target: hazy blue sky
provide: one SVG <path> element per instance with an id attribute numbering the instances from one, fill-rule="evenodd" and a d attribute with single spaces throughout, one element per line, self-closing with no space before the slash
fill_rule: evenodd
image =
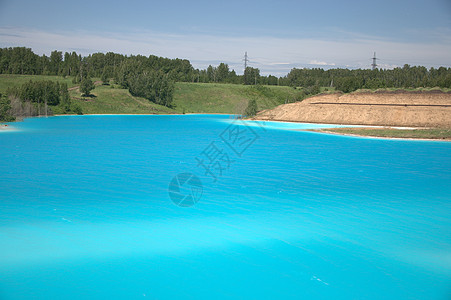
<path id="1" fill-rule="evenodd" d="M 204 68 L 210 64 L 216 65 L 220 62 L 226 62 L 239 73 L 242 73 L 242 59 L 246 50 L 251 61 L 250 65 L 261 69 L 263 74 L 285 75 L 292 67 L 335 67 L 370 68 L 372 54 L 376 51 L 380 66 L 388 68 L 405 64 L 432 66 L 451 66 L 451 0 L 403 0 L 355 1 L 351 0 L 279 1 L 274 0 L 246 1 L 175 1 L 171 0 L 159 1 L 92 1 L 0 0 L 0 47 L 21 46 L 31 47 L 36 53 L 49 55 L 52 50 L 73 51 L 86 55 L 90 53 L 111 51 L 126 54 L 151 54 L 174 58 L 188 58 L 196 68 Z"/>

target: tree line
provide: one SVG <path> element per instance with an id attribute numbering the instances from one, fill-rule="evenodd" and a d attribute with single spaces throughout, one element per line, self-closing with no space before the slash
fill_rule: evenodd
<path id="1" fill-rule="evenodd" d="M 152 55 L 148 56 L 136 55 L 129 56 L 111 52 L 105 53 L 96 53 L 83 57 L 75 52 L 52 51 L 50 56 L 35 54 L 30 48 L 20 47 L 0 48 L 0 74 L 47 75 L 72 76 L 75 84 L 81 82 L 83 78 L 101 78 L 103 82 L 113 78 L 123 86 L 125 81 L 129 80 L 130 69 L 131 65 L 141 70 L 145 70 L 159 75 L 164 74 L 170 81 L 212 83 L 217 83 L 277 85 L 280 80 L 274 76 L 261 76 L 259 68 L 247 67 L 243 75 L 239 75 L 225 63 L 221 63 L 217 66 L 210 65 L 205 69 L 195 69 L 187 59 L 171 59 Z"/>
<path id="2" fill-rule="evenodd" d="M 333 87 L 346 93 L 354 91 L 358 89 L 400 88 L 413 88 L 430 87 L 451 88 L 451 68 L 440 67 L 439 69 L 433 68 L 428 69 L 421 66 L 411 66 L 406 64 L 402 68 L 386 69 L 374 69 L 376 70 L 362 69 L 353 70 L 347 69 L 334 69 L 324 70 L 320 68 L 308 69 L 292 69 L 286 77 L 288 85 L 296 87 L 328 86 Z"/>
<path id="3" fill-rule="evenodd" d="M 0 73 L 7 74 L 52 75 L 73 76 L 75 82 L 81 82 L 82 78 L 91 77 L 102 78 L 103 82 L 113 78 L 122 86 L 129 88 L 131 80 L 137 78 L 143 82 L 143 76 L 157 76 L 160 82 L 168 79 L 168 83 L 179 81 L 184 82 L 226 83 L 254 85 L 281 85 L 314 89 L 318 86 L 327 87 L 333 87 L 344 92 L 351 92 L 358 89 L 438 87 L 445 88 L 451 88 L 451 68 L 440 67 L 427 69 L 426 67 L 405 65 L 401 67 L 392 69 L 358 69 L 354 70 L 338 68 L 326 70 L 319 68 L 294 68 L 285 76 L 279 78 L 271 75 L 262 77 L 258 68 L 246 67 L 243 75 L 239 75 L 226 64 L 221 62 L 217 67 L 210 65 L 205 70 L 195 69 L 187 59 L 172 59 L 154 56 L 133 55 L 129 56 L 110 52 L 106 53 L 96 53 L 83 57 L 75 52 L 68 52 L 54 51 L 48 56 L 35 54 L 30 48 L 21 47 L 0 49 Z M 140 91 L 135 95 L 149 94 L 153 93 Z M 152 95 L 148 98 L 158 98 Z M 160 86 L 156 82 L 154 86 Z"/>
<path id="4" fill-rule="evenodd" d="M 12 121 L 18 118 L 45 115 L 52 115 L 55 109 L 59 113 L 72 113 L 81 114 L 82 112 L 79 106 L 71 102 L 67 86 L 67 84 L 47 80 L 43 81 L 30 81 L 21 85 L 20 87 L 9 88 L 6 93 L 6 96 L 0 96 L 0 121 Z"/>

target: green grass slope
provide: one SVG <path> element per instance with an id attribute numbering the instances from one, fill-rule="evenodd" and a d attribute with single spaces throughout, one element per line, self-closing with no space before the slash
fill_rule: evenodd
<path id="1" fill-rule="evenodd" d="M 174 110 L 179 113 L 184 111 L 188 113 L 242 113 L 247 106 L 247 102 L 252 99 L 256 99 L 258 108 L 260 110 L 271 108 L 284 103 L 286 100 L 293 101 L 301 92 L 290 87 L 268 86 L 250 86 L 231 84 L 197 83 L 177 83 L 175 87 L 174 96 Z"/>
<path id="2" fill-rule="evenodd" d="M 97 85 L 95 89 L 91 91 L 92 97 L 81 97 L 81 93 L 76 88 L 77 84 L 72 84 L 72 78 L 64 78 L 59 76 L 25 75 L 10 75 L 0 74 L 0 93 L 5 93 L 8 87 L 19 86 L 30 80 L 36 81 L 49 80 L 67 83 L 72 101 L 80 106 L 84 114 L 159 114 L 182 113 L 243 113 L 249 100 L 256 99 L 259 110 L 271 108 L 289 101 L 291 102 L 300 97 L 301 90 L 283 86 L 251 86 L 228 84 L 200 83 L 186 83 L 180 82 L 175 84 L 173 107 L 169 108 L 155 104 L 143 98 L 132 96 L 127 89 L 122 89 L 116 85 Z M 55 113 L 60 112 L 55 107 Z"/>
<path id="3" fill-rule="evenodd" d="M 146 99 L 138 97 L 133 97 L 128 90 L 119 88 L 112 85 L 97 85 L 95 89 L 91 91 L 92 97 L 81 97 L 81 93 L 76 89 L 70 91 L 71 101 L 77 104 L 81 107 L 84 114 L 162 114 L 173 113 L 172 109 L 152 103 Z"/>

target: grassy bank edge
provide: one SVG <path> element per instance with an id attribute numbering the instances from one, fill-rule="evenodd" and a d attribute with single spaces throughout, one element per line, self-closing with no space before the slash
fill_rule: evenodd
<path id="1" fill-rule="evenodd" d="M 384 138 L 407 139 L 432 140 L 451 141 L 451 128 L 426 128 L 404 129 L 388 127 L 381 128 L 367 127 L 343 127 L 341 128 L 334 128 L 314 129 L 309 131 L 324 133 L 344 135 L 367 137 Z"/>

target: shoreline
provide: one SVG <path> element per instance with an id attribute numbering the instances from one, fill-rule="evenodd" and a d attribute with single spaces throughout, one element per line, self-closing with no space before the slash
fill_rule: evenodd
<path id="1" fill-rule="evenodd" d="M 0 132 L 5 132 L 18 131 L 18 129 L 13 126 L 12 126 L 8 124 L 0 123 Z M 11 122 L 6 122 L 9 123 Z"/>
<path id="2" fill-rule="evenodd" d="M 401 137 L 387 137 L 381 136 L 363 135 L 348 133 L 341 133 L 332 131 L 325 129 L 324 130 L 318 129 L 307 129 L 303 130 L 301 129 L 299 130 L 293 130 L 295 131 L 299 131 L 312 132 L 321 134 L 325 134 L 341 136 L 356 137 L 360 138 L 381 139 L 394 140 L 415 141 L 434 141 L 447 142 L 451 142 L 451 139 L 428 138 L 423 138 Z"/>
<path id="3" fill-rule="evenodd" d="M 388 127 L 398 129 L 428 129 L 432 127 L 421 127 L 403 126 L 386 124 L 382 125 L 373 125 L 358 123 L 348 123 L 330 122 L 324 123 L 324 122 L 302 121 L 290 121 L 274 119 L 275 120 L 269 120 L 253 118 L 254 119 L 246 119 L 250 121 L 271 122 L 292 123 L 309 124 L 334 125 L 338 125 L 346 127 L 357 127 L 384 128 Z"/>
<path id="4" fill-rule="evenodd" d="M 161 116 L 182 115 L 231 115 L 233 114 L 221 113 L 172 113 L 160 114 L 156 113 L 140 114 L 132 114 L 134 113 L 128 114 L 90 114 L 86 113 L 88 114 L 83 114 L 79 115 L 75 114 L 55 114 L 48 117 L 63 116 L 122 116 L 120 115 L 129 116 L 127 115 L 134 116 L 141 116 L 139 115 L 148 116 L 157 116 L 161 115 Z M 34 116 L 34 117 L 38 117 L 38 116 Z M 39 116 L 39 117 L 43 117 L 41 116 Z"/>

